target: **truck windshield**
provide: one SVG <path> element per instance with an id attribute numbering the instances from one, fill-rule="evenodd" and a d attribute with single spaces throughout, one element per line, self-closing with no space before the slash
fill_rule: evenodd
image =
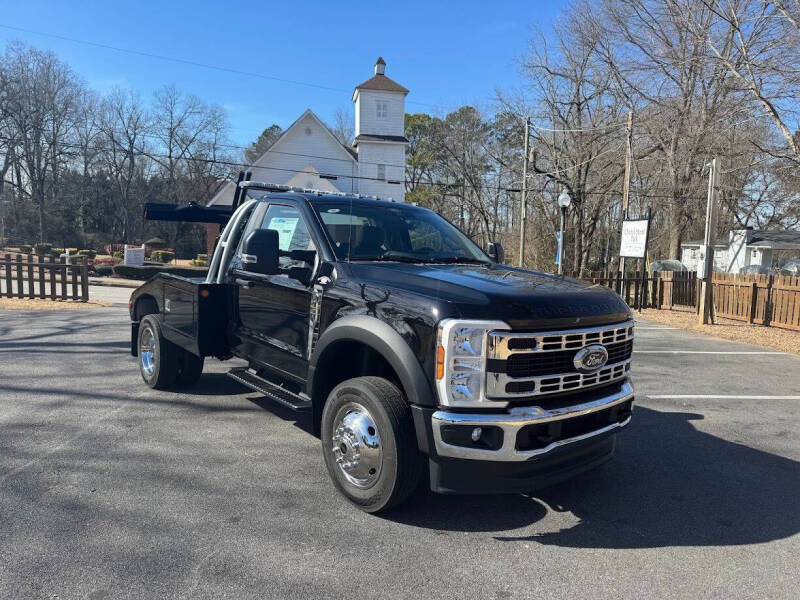
<path id="1" fill-rule="evenodd" d="M 447 221 L 432 211 L 408 205 L 388 206 L 384 203 L 372 205 L 343 199 L 314 202 L 315 207 L 333 243 L 338 260 L 361 261 L 385 261 L 427 263 L 490 263 L 489 259 L 468 237 Z"/>

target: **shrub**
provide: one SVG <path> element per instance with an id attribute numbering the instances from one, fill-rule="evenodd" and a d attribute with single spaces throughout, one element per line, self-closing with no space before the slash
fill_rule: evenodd
<path id="1" fill-rule="evenodd" d="M 106 265 L 110 267 L 115 265 L 119 263 L 119 259 L 111 257 L 102 257 L 104 258 L 99 258 L 95 260 L 95 266 Z"/>
<path id="2" fill-rule="evenodd" d="M 147 246 L 154 249 L 161 249 L 166 247 L 167 243 L 166 241 L 157 237 L 146 240 L 143 245 Z"/>
<path id="3" fill-rule="evenodd" d="M 124 258 L 124 252 L 122 251 L 114 251 L 112 255 L 113 258 L 122 259 Z"/>
<path id="4" fill-rule="evenodd" d="M 95 264 L 94 269 L 95 273 L 99 276 L 105 277 L 113 275 L 113 268 L 111 265 L 103 264 L 99 265 Z"/>
<path id="5" fill-rule="evenodd" d="M 184 277 L 203 277 L 207 274 L 207 269 L 188 267 L 174 267 L 150 265 L 140 266 L 119 264 L 112 268 L 114 276 L 131 279 L 140 280 L 147 280 L 159 273 L 167 273 Z"/>
<path id="6" fill-rule="evenodd" d="M 64 249 L 70 252 L 69 253 L 71 256 L 76 255 L 77 255 L 79 249 L 72 247 Z"/>
<path id="7" fill-rule="evenodd" d="M 60 256 L 64 251 L 64 248 L 62 248 L 52 247 L 49 252 L 49 255 L 56 258 Z"/>
<path id="8" fill-rule="evenodd" d="M 198 267 L 208 267 L 208 261 L 203 259 L 196 258 L 191 260 L 191 264 Z"/>
<path id="9" fill-rule="evenodd" d="M 32 249 L 32 246 L 28 244 L 24 244 L 20 245 L 20 251 L 23 253 L 27 253 L 25 254 L 31 253 Z"/>
<path id="10" fill-rule="evenodd" d="M 96 252 L 95 250 L 87 249 L 82 249 L 77 252 L 78 257 L 79 256 L 85 257 L 89 259 L 94 259 L 96 256 Z"/>
<path id="11" fill-rule="evenodd" d="M 208 254 L 202 253 L 204 254 L 197 254 L 196 257 L 197 260 L 206 261 L 208 260 Z"/>
<path id="12" fill-rule="evenodd" d="M 49 254 L 52 248 L 52 244 L 48 243 L 36 243 L 34 247 L 36 254 L 41 256 Z"/>
<path id="13" fill-rule="evenodd" d="M 175 257 L 175 253 L 170 251 L 164 250 L 160 250 L 152 253 L 151 258 L 156 261 L 163 263 L 168 263 L 172 261 Z"/>

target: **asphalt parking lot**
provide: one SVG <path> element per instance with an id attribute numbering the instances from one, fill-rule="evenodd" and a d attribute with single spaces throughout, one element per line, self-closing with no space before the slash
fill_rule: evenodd
<path id="1" fill-rule="evenodd" d="M 307 422 L 240 387 L 224 375 L 229 365 L 211 361 L 199 383 L 187 393 L 155 392 L 144 386 L 129 351 L 127 311 L 119 306 L 88 311 L 34 313 L 0 310 L 0 598 L 460 598 L 797 598 L 800 567 L 800 358 L 641 322 L 636 333 L 634 378 L 638 403 L 631 426 L 620 435 L 617 456 L 599 470 L 534 495 L 443 497 L 421 491 L 402 509 L 383 517 L 359 513 L 335 493 Z"/>

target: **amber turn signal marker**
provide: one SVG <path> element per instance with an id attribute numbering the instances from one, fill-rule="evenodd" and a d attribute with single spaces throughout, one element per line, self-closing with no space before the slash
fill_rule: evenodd
<path id="1" fill-rule="evenodd" d="M 436 379 L 439 380 L 443 378 L 444 374 L 444 360 L 445 356 L 444 348 L 439 344 L 436 351 Z"/>
<path id="2" fill-rule="evenodd" d="M 210 294 L 209 290 L 207 289 L 202 289 L 200 292 L 200 296 L 203 298 L 208 298 Z"/>

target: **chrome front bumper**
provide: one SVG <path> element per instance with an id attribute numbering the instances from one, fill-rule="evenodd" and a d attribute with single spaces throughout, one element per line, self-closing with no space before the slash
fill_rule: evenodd
<path id="1" fill-rule="evenodd" d="M 631 400 L 634 395 L 633 387 L 629 380 L 623 383 L 619 391 L 584 403 L 547 410 L 536 406 L 512 408 L 503 413 L 462 413 L 439 410 L 432 414 L 432 427 L 436 450 L 439 456 L 474 460 L 516 462 L 529 460 L 534 457 L 545 454 L 565 445 L 596 437 L 623 427 L 629 423 L 630 416 L 625 421 L 613 423 L 599 429 L 580 435 L 555 441 L 542 448 L 521 451 L 516 449 L 517 434 L 523 427 L 579 417 L 600 411 Z M 442 426 L 455 425 L 478 427 L 499 427 L 503 433 L 502 446 L 497 450 L 448 444 L 442 440 Z"/>

